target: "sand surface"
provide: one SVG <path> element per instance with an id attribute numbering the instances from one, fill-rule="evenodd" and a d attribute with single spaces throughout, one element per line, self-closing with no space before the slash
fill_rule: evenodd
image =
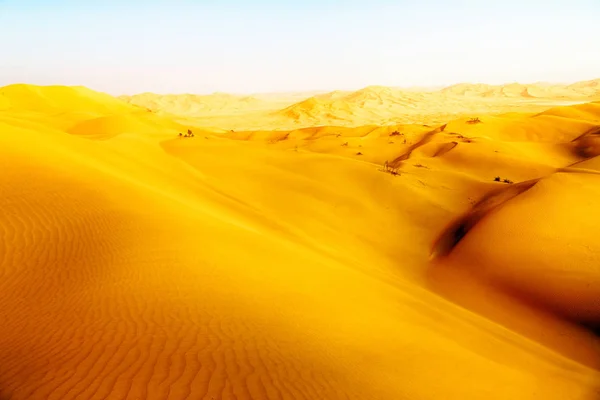
<path id="1" fill-rule="evenodd" d="M 247 96 L 163 96 L 148 94 L 119 99 L 83 88 L 12 85 L 0 90 L 0 400 L 71 399 L 311 399 L 377 400 L 492 399 L 597 400 L 600 396 L 600 340 L 595 333 L 600 325 L 600 112 L 598 84 L 593 81 L 570 85 L 460 85 L 431 92 L 375 87 L 349 92 Z M 178 137 L 191 128 L 194 138 Z"/>

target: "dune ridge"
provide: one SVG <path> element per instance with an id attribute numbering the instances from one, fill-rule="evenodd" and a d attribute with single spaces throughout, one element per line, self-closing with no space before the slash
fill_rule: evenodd
<path id="1" fill-rule="evenodd" d="M 529 84 L 512 83 L 504 85 L 470 84 L 464 83 L 434 90 L 396 88 L 380 86 L 370 86 L 354 91 L 338 91 L 308 94 L 236 95 L 228 95 L 217 93 L 210 95 L 158 95 L 148 93 L 130 96 L 119 96 L 122 100 L 163 114 L 180 118 L 187 123 L 201 127 L 215 127 L 238 130 L 275 129 L 288 129 L 333 125 L 354 127 L 362 125 L 383 125 L 432 123 L 441 124 L 457 118 L 481 114 L 500 113 L 513 111 L 540 112 L 554 105 L 582 103 L 600 99 L 600 91 L 597 79 L 565 85 L 533 83 Z"/>
<path id="2" fill-rule="evenodd" d="M 3 325 L 0 329 L 0 398 L 13 399 L 405 399 L 596 399 L 600 385 L 600 341 L 586 326 L 598 321 L 598 248 L 600 156 L 597 150 L 600 103 L 554 108 L 543 112 L 454 118 L 437 125 L 435 115 L 425 124 L 290 127 L 274 130 L 273 119 L 258 120 L 265 130 L 230 130 L 228 125 L 199 128 L 186 119 L 78 88 L 19 87 L 0 90 L 0 194 L 0 292 Z M 372 87 L 354 96 L 355 101 L 376 113 L 391 89 Z M 471 222 L 458 242 L 444 230 L 466 217 Z M 314 104 L 338 100 L 345 92 L 316 100 Z M 178 133 L 193 128 L 194 138 L 179 138 Z M 387 160 L 398 172 L 392 175 L 382 167 Z M 495 182 L 496 175 L 516 183 Z M 440 257 L 429 259 L 433 245 Z"/>

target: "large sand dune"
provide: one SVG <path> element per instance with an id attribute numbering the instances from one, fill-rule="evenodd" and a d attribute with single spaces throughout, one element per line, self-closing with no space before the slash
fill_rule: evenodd
<path id="1" fill-rule="evenodd" d="M 0 89 L 0 293 L 0 399 L 361 399 L 518 399 L 595 400 L 600 394 L 600 340 L 590 330 L 600 322 L 600 259 L 600 172 L 598 138 L 600 103 L 561 107 L 535 114 L 480 115 L 479 123 L 460 117 L 438 126 L 435 110 L 427 125 L 357 123 L 343 127 L 279 127 L 277 118 L 250 122 L 265 129 L 229 131 L 230 126 L 199 124 L 194 138 L 179 138 L 191 121 L 168 110 L 148 110 L 84 88 L 19 86 Z M 340 101 L 339 110 L 383 115 L 387 96 L 398 97 L 396 90 L 372 86 L 361 93 L 343 93 L 307 100 L 311 110 Z M 494 182 L 496 176 L 515 183 Z"/>

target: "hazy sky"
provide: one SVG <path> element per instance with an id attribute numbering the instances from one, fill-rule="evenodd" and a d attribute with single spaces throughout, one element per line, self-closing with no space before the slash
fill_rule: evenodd
<path id="1" fill-rule="evenodd" d="M 0 86 L 15 83 L 82 85 L 113 94 L 129 94 L 147 91 L 162 93 L 207 93 L 216 91 L 244 93 L 299 90 L 357 89 L 369 85 L 404 86 L 446 85 L 464 81 L 492 83 L 549 81 L 570 82 L 600 77 L 600 42 L 598 35 L 600 0 L 503 0 L 424 0 L 420 1 L 350 0 L 305 0 L 287 1 L 247 0 L 180 1 L 0 0 Z"/>

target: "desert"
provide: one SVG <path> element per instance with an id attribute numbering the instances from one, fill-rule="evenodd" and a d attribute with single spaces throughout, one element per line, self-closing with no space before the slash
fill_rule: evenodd
<path id="1" fill-rule="evenodd" d="M 595 2 L 572 0 L 568 4 L 452 1 L 398 2 L 238 2 L 41 2 L 8 0 L 0 2 L 0 330 L 0 400 L 600 400 L 600 59 L 595 30 L 600 10 Z"/>
<path id="2" fill-rule="evenodd" d="M 450 93 L 469 97 L 466 108 L 451 110 L 465 116 L 437 124 L 438 98 L 448 96 L 446 89 L 423 96 L 417 108 L 433 116 L 415 123 L 393 120 L 377 110 L 405 95 L 391 89 L 365 89 L 343 97 L 360 100 L 364 121 L 351 103 L 337 114 L 331 102 L 306 100 L 277 109 L 242 109 L 248 100 L 232 96 L 224 106 L 221 94 L 192 99 L 188 96 L 118 98 L 81 87 L 10 85 L 0 89 L 1 98 L 2 305 L 0 392 L 5 399 L 316 399 L 453 398 L 592 399 L 599 393 L 600 346 L 595 330 L 600 320 L 599 163 L 600 91 L 583 93 L 562 87 L 543 92 L 569 94 L 576 105 L 548 107 L 555 97 L 521 103 L 502 97 L 485 113 L 487 91 Z M 211 116 L 186 112 L 199 103 L 219 115 L 235 115 L 261 130 L 241 130 L 236 121 L 210 129 Z M 597 81 L 578 86 L 597 87 Z M 335 118 L 344 124 L 327 125 Z"/>

